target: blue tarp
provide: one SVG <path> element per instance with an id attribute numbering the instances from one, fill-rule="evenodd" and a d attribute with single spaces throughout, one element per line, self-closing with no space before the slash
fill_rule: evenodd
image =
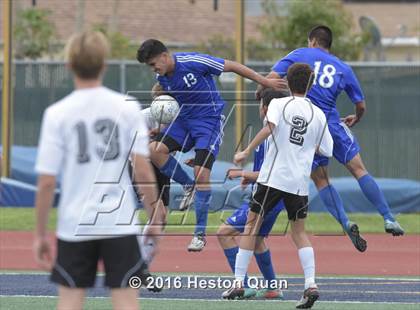
<path id="1" fill-rule="evenodd" d="M 0 206 L 33 206 L 36 178 L 34 166 L 36 155 L 36 148 L 16 146 L 12 149 L 12 180 L 1 179 Z M 376 179 L 383 192 L 394 214 L 403 213 L 420 212 L 420 181 L 404 179 L 382 179 Z M 244 192 L 239 185 L 239 181 L 226 180 L 226 171 L 234 166 L 230 163 L 217 160 L 212 173 L 212 188 L 213 196 L 211 206 L 212 210 L 229 209 L 237 208 L 243 200 L 249 197 L 250 193 L 249 186 Z M 332 178 L 331 182 L 340 194 L 343 200 L 347 212 L 376 212 L 375 208 L 364 196 L 360 189 L 356 180 L 350 176 L 345 178 Z M 316 212 L 322 212 L 326 211 L 312 182 L 310 188 L 310 210 Z M 171 187 L 171 199 L 170 208 L 177 209 L 183 190 L 178 184 L 173 183 Z M 179 154 L 177 157 L 180 162 L 192 157 L 193 153 Z M 185 166 L 182 167 L 192 175 L 192 168 Z"/>

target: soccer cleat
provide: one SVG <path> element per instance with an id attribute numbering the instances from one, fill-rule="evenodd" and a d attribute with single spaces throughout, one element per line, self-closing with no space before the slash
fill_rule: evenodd
<path id="1" fill-rule="evenodd" d="M 306 309 L 311 308 L 316 301 L 319 297 L 318 287 L 314 284 L 314 285 L 305 290 L 303 295 L 299 302 L 296 304 L 296 308 L 301 309 Z"/>
<path id="2" fill-rule="evenodd" d="M 260 289 L 262 290 L 258 290 L 255 296 L 256 299 L 284 299 L 282 291 L 277 289 L 271 290 L 273 289 Z"/>
<path id="3" fill-rule="evenodd" d="M 196 235 L 198 236 L 194 236 L 191 242 L 188 247 L 188 251 L 191 252 L 198 252 L 202 250 L 206 244 L 206 240 L 204 236 L 200 235 Z"/>
<path id="4" fill-rule="evenodd" d="M 190 208 L 194 202 L 194 192 L 195 194 L 194 186 L 184 187 L 184 195 L 180 203 L 179 207 L 179 211 L 184 211 Z"/>
<path id="5" fill-rule="evenodd" d="M 227 290 L 222 293 L 222 298 L 225 299 L 231 300 L 240 299 L 244 299 L 245 289 L 240 287 L 234 286 L 231 287 L 231 288 Z"/>
<path id="6" fill-rule="evenodd" d="M 357 224 L 350 222 L 349 222 L 346 229 L 345 230 L 352 242 L 355 247 L 358 251 L 362 252 L 366 251 L 367 247 L 367 242 L 362 237 L 359 232 L 359 229 Z"/>
<path id="7" fill-rule="evenodd" d="M 244 294 L 242 298 L 243 299 L 248 299 L 252 298 L 257 295 L 257 290 L 252 288 L 244 288 Z"/>
<path id="8" fill-rule="evenodd" d="M 394 236 L 399 236 L 404 235 L 404 230 L 396 220 L 393 221 L 389 220 L 385 220 L 385 230 L 387 233 L 391 233 Z"/>

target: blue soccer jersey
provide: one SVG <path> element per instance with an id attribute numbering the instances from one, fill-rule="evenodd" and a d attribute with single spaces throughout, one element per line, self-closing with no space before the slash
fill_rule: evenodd
<path id="1" fill-rule="evenodd" d="M 254 160 L 253 171 L 260 171 L 262 165 L 265 157 L 265 155 L 268 150 L 268 139 L 267 139 L 257 147 L 254 152 Z"/>
<path id="2" fill-rule="evenodd" d="M 339 114 L 336 108 L 336 100 L 339 94 L 344 90 L 347 94 L 352 102 L 355 103 L 365 100 L 359 83 L 351 67 L 343 62 L 335 56 L 319 48 L 300 48 L 293 51 L 279 61 L 271 69 L 282 77 L 286 75 L 289 67 L 294 63 L 304 63 L 309 64 L 314 71 L 315 77 L 313 85 L 307 95 L 310 100 L 324 112 L 329 123 L 339 123 L 340 119 Z"/>
<path id="3" fill-rule="evenodd" d="M 224 59 L 214 57 L 207 54 L 191 53 L 174 53 L 173 56 L 175 63 L 175 69 L 172 75 L 168 76 L 163 76 L 157 75 L 157 79 L 164 90 L 176 99 L 181 106 L 180 118 L 192 118 L 212 116 L 220 116 L 224 107 L 224 102 L 220 95 L 213 77 L 214 75 L 219 76 L 224 70 Z"/>

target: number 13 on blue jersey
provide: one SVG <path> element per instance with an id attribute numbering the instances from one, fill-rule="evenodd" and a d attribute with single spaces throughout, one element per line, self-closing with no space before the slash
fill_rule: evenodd
<path id="1" fill-rule="evenodd" d="M 192 87 L 193 84 L 194 86 L 197 82 L 197 80 L 193 73 L 189 73 L 183 77 L 183 79 L 188 88 Z"/>

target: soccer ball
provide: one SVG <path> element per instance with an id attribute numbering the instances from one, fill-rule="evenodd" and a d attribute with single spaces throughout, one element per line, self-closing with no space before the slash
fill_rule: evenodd
<path id="1" fill-rule="evenodd" d="M 179 111 L 179 105 L 177 101 L 172 97 L 168 95 L 162 95 L 155 98 L 152 103 L 150 107 L 150 112 L 153 119 L 158 122 L 164 124 L 168 124 L 172 122 L 176 117 Z"/>

